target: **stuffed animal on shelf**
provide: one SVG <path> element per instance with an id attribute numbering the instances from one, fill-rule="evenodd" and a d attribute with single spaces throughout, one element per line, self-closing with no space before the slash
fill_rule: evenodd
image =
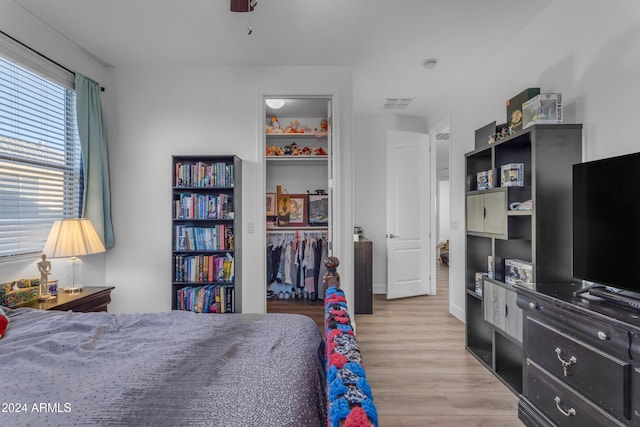
<path id="1" fill-rule="evenodd" d="M 267 145 L 266 148 L 266 155 L 269 156 L 280 156 L 284 155 L 284 149 L 280 147 Z"/>
<path id="2" fill-rule="evenodd" d="M 280 125 L 278 120 L 276 116 L 272 116 L 271 119 L 271 127 L 274 129 L 280 129 Z"/>

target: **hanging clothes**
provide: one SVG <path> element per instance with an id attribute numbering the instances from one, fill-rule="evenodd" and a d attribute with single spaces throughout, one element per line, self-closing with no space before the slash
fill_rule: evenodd
<path id="1" fill-rule="evenodd" d="M 315 277 L 314 273 L 315 259 L 315 246 L 316 240 L 317 239 L 313 238 L 308 241 L 306 250 L 305 263 L 305 291 L 307 298 L 312 299 L 312 295 L 315 291 Z"/>
<path id="2" fill-rule="evenodd" d="M 324 277 L 327 271 L 324 261 L 328 258 L 328 242 L 325 237 L 321 246 L 321 253 L 320 257 L 322 261 L 319 268 L 318 275 L 318 294 L 319 298 L 324 299 L 325 290 L 324 287 Z"/>
<path id="3" fill-rule="evenodd" d="M 278 299 L 302 299 L 315 301 L 324 297 L 323 279 L 326 269 L 324 262 L 328 253 L 328 244 L 325 233 L 319 232 L 306 232 L 302 231 L 282 232 L 278 231 L 268 236 L 266 249 L 267 271 L 267 297 Z"/>

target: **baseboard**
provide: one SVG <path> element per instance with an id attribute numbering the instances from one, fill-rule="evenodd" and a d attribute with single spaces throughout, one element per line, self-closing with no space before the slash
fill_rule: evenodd
<path id="1" fill-rule="evenodd" d="M 465 323 L 465 313 L 464 309 L 459 307 L 455 305 L 450 302 L 449 307 L 449 312 L 455 317 L 462 322 Z"/>

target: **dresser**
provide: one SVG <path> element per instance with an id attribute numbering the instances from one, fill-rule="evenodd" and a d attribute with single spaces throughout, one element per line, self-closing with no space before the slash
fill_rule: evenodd
<path id="1" fill-rule="evenodd" d="M 372 241 L 363 237 L 354 242 L 354 310 L 355 314 L 373 314 L 372 291 Z"/>
<path id="2" fill-rule="evenodd" d="M 519 403 L 519 417 L 527 426 L 640 426 L 640 311 L 629 309 L 604 302 L 596 297 L 573 297 L 574 292 L 582 289 L 579 283 L 558 284 L 537 284 L 534 290 L 516 286 L 517 292 L 517 303 L 523 310 L 523 389 Z"/>
<path id="3" fill-rule="evenodd" d="M 29 305 L 29 307 L 44 310 L 55 310 L 66 311 L 70 310 L 76 312 L 90 312 L 107 311 L 107 307 L 111 300 L 110 294 L 114 287 L 112 286 L 85 286 L 81 292 L 73 293 L 66 293 L 60 289 L 56 298 L 48 301 L 39 301 Z"/>

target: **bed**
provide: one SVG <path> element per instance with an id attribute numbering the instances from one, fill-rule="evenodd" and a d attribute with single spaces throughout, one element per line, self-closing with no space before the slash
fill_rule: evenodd
<path id="1" fill-rule="evenodd" d="M 0 341 L 0 377 L 2 382 L 0 426 L 80 425 L 139 426 L 297 426 L 327 426 L 327 405 L 323 339 L 316 324 L 309 317 L 292 314 L 202 314 L 180 311 L 163 313 L 125 314 L 57 312 L 21 308 L 7 311 L 10 322 L 6 334 Z"/>

